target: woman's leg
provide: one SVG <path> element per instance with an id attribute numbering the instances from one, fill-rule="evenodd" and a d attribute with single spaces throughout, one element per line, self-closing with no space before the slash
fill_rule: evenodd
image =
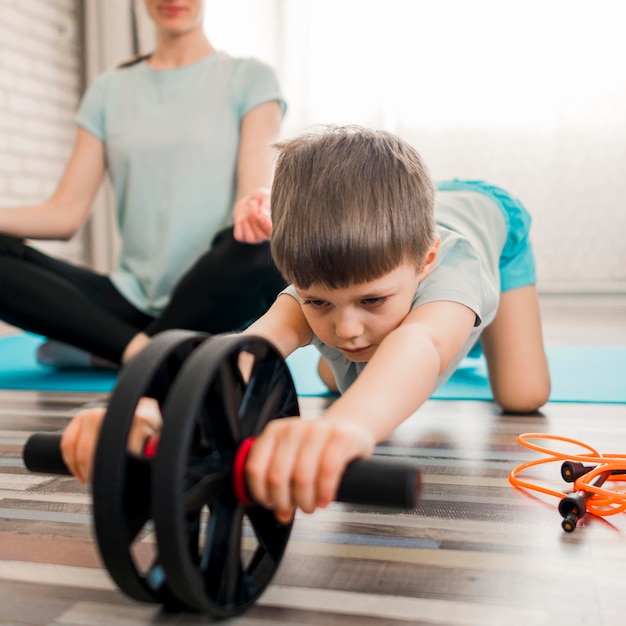
<path id="1" fill-rule="evenodd" d="M 257 244 L 240 243 L 233 238 L 233 229 L 229 228 L 221 232 L 215 237 L 211 249 L 196 261 L 175 287 L 169 303 L 160 316 L 134 337 L 128 345 L 122 357 L 122 362 L 126 362 L 146 346 L 153 335 L 169 329 L 182 328 L 215 334 L 240 330 L 262 315 L 271 305 L 278 294 L 287 284 L 274 266 L 268 242 Z"/>
<path id="2" fill-rule="evenodd" d="M 200 258 L 178 284 L 164 313 L 156 320 L 135 309 L 118 293 L 107 277 L 47 256 L 12 238 L 0 236 L 0 318 L 13 325 L 75 346 L 115 363 L 125 362 L 145 346 L 152 335 L 168 329 L 181 328 L 216 333 L 235 331 L 245 326 L 264 313 L 286 283 L 274 266 L 268 243 L 246 245 L 233 239 L 232 228 L 221 232 L 215 239 L 212 248 Z"/>
<path id="3" fill-rule="evenodd" d="M 488 366 L 490 382 L 495 401 L 505 412 L 520 413 L 534 412 L 548 401 L 550 392 L 550 376 L 544 348 L 538 298 L 535 284 L 502 292 L 497 314 L 494 320 L 481 335 L 481 341 Z"/>
<path id="4" fill-rule="evenodd" d="M 51 257 L 25 245 L 20 240 L 0 235 L 0 319 L 19 328 L 73 345 L 112 362 L 119 363 L 127 345 L 140 329 L 154 319 L 133 308 L 116 290 L 107 277 Z"/>
<path id="5" fill-rule="evenodd" d="M 150 336 L 169 328 L 182 328 L 207 332 L 214 334 L 240 330 L 265 313 L 278 294 L 287 285 L 273 263 L 268 242 L 257 244 L 248 244 L 235 241 L 231 228 L 218 234 L 210 250 L 197 261 L 181 280 L 174 291 L 169 304 L 158 319 L 145 329 L 145 333 Z"/>

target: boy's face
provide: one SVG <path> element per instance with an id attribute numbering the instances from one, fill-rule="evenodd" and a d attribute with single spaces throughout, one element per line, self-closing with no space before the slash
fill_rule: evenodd
<path id="1" fill-rule="evenodd" d="M 345 288 L 332 289 L 315 283 L 306 289 L 296 288 L 304 314 L 311 329 L 320 340 L 327 345 L 337 349 L 348 359 L 355 362 L 368 362 L 384 338 L 401 324 L 409 312 L 416 289 L 425 272 L 419 272 L 415 265 L 408 263 L 403 263 L 390 272 L 377 279 Z"/>

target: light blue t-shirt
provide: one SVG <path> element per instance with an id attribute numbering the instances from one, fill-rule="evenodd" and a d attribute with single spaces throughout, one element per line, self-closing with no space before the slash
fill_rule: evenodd
<path id="1" fill-rule="evenodd" d="M 231 216 L 236 194 L 236 167 L 242 117 L 254 107 L 270 101 L 278 101 L 284 111 L 286 107 L 272 68 L 254 59 L 236 59 L 219 51 L 187 66 L 166 70 L 153 70 L 145 60 L 127 68 L 116 68 L 97 77 L 88 88 L 76 117 L 76 123 L 105 144 L 107 167 L 114 191 L 121 246 L 119 263 L 110 278 L 124 297 L 144 313 L 157 316 L 167 304 L 172 290 L 181 277 L 210 246 L 215 234 L 233 222 Z"/>
<path id="2" fill-rule="evenodd" d="M 412 302 L 411 310 L 426 303 L 438 301 L 450 301 L 459 303 L 471 309 L 476 315 L 475 326 L 466 343 L 453 361 L 437 379 L 435 389 L 443 384 L 452 374 L 474 345 L 483 329 L 493 321 L 497 311 L 500 294 L 500 258 L 509 234 L 506 219 L 502 209 L 494 200 L 481 193 L 461 190 L 457 191 L 438 191 L 435 200 L 435 218 L 441 241 L 435 269 L 419 285 Z M 341 352 L 324 344 L 314 335 L 311 342 L 328 362 L 332 369 L 339 389 L 342 393 L 354 382 L 367 363 L 355 363 L 346 358 Z M 297 298 L 294 286 L 290 286 L 282 292 Z"/>

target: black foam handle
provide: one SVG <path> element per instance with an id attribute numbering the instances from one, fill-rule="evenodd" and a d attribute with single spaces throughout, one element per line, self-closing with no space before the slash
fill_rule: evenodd
<path id="1" fill-rule="evenodd" d="M 70 475 L 71 473 L 63 461 L 60 448 L 61 438 L 61 434 L 55 433 L 37 433 L 30 436 L 25 445 L 22 454 L 24 463 L 27 469 L 35 473 Z"/>
<path id="2" fill-rule="evenodd" d="M 340 502 L 353 504 L 399 508 L 414 508 L 418 503 L 421 487 L 421 479 L 419 469 L 413 465 L 398 461 L 380 457 L 355 460 L 348 465 L 341 481 L 336 499 Z"/>
<path id="3" fill-rule="evenodd" d="M 380 457 L 355 460 L 348 465 L 342 478 L 336 500 L 344 503 L 395 508 L 414 508 L 418 503 L 421 487 L 420 470 L 413 465 Z M 57 433 L 37 433 L 30 436 L 23 449 L 23 460 L 28 470 L 35 473 L 71 475 L 63 460 L 60 449 L 61 435 Z"/>

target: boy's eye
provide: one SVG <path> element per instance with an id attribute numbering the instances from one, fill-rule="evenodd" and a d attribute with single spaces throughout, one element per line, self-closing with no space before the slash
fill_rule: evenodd
<path id="1" fill-rule="evenodd" d="M 309 305 L 315 308 L 321 308 L 328 305 L 328 302 L 323 300 L 309 299 L 308 299 L 304 301 L 304 305 Z"/>
<path id="2" fill-rule="evenodd" d="M 387 297 L 373 297 L 371 298 L 366 298 L 361 301 L 362 304 L 366 306 L 379 306 L 383 304 L 387 301 Z"/>

